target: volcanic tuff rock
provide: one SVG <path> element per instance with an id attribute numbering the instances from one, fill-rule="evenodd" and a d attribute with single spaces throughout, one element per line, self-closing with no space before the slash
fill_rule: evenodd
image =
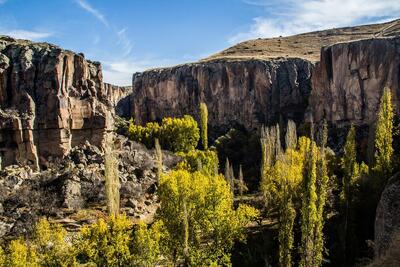
<path id="1" fill-rule="evenodd" d="M 321 61 L 317 63 L 312 75 L 312 85 L 313 89 L 310 98 L 309 108 L 312 112 L 314 119 L 318 121 L 324 118 L 337 125 L 353 123 L 358 125 L 363 124 L 369 124 L 375 120 L 379 104 L 379 100 L 385 87 L 391 88 L 394 105 L 398 113 L 400 90 L 400 37 L 394 37 L 392 38 L 377 38 L 337 44 L 323 48 L 321 52 Z"/>
<path id="2" fill-rule="evenodd" d="M 73 148 L 63 159 L 55 158 L 47 162 L 46 171 L 34 172 L 28 167 L 9 166 L 0 172 L 0 223 L 0 239 L 28 233 L 38 218 L 44 216 L 64 224 L 70 230 L 74 230 L 82 224 L 106 215 L 106 203 L 104 171 L 104 154 L 95 146 L 86 143 Z M 143 145 L 128 141 L 125 137 L 118 137 L 116 143 L 119 168 L 121 203 L 121 211 L 137 220 L 151 220 L 157 207 L 157 198 L 154 193 L 157 187 L 156 170 L 154 158 L 156 153 L 147 149 Z M 170 168 L 180 161 L 178 157 L 166 151 L 163 151 L 163 162 L 165 170 Z"/>
<path id="3" fill-rule="evenodd" d="M 249 129 L 257 128 L 261 123 L 277 122 L 281 117 L 301 121 L 307 105 L 307 100 L 311 90 L 311 63 L 305 60 L 292 58 L 294 59 L 279 59 L 268 61 L 257 60 L 243 61 L 216 61 L 204 63 L 195 63 L 169 68 L 152 70 L 141 73 L 133 74 L 133 92 L 131 96 L 132 110 L 136 123 L 142 123 L 153 120 L 159 120 L 165 116 L 180 116 L 184 114 L 191 114 L 198 118 L 199 103 L 203 101 L 207 104 L 209 111 L 209 123 L 211 128 L 227 128 L 238 125 L 242 125 Z"/>
<path id="4" fill-rule="evenodd" d="M 46 43 L 34 43 L 23 40 L 17 40 L 7 37 L 0 37 L 0 155 L 3 167 L 15 163 L 27 163 L 36 168 L 40 164 L 44 164 L 49 156 L 63 156 L 73 147 L 88 140 L 92 144 L 100 146 L 103 142 L 106 132 L 112 128 L 112 107 L 111 102 L 115 102 L 115 96 L 103 85 L 101 67 L 100 63 L 86 60 L 82 54 L 77 54 Z"/>
<path id="5" fill-rule="evenodd" d="M 389 181 L 386 187 L 381 196 L 381 198 L 377 208 L 376 214 L 375 229 L 375 255 L 379 258 L 383 256 L 389 247 L 394 238 L 396 233 L 400 233 L 400 173 L 396 173 Z"/>

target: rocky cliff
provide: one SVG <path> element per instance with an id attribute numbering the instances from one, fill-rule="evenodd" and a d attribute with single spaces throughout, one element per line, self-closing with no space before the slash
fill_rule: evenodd
<path id="1" fill-rule="evenodd" d="M 383 192 L 377 208 L 376 214 L 375 229 L 375 254 L 376 258 L 380 258 L 384 256 L 387 250 L 390 246 L 392 242 L 400 232 L 400 173 L 398 173 L 390 179 Z"/>
<path id="2" fill-rule="evenodd" d="M 293 58 L 294 59 L 279 59 L 268 61 L 260 60 L 238 61 L 215 61 L 204 63 L 196 63 L 169 68 L 152 70 L 141 73 L 133 74 L 133 93 L 131 97 L 132 112 L 137 123 L 142 123 L 153 120 L 159 120 L 165 116 L 179 116 L 185 114 L 191 114 L 198 118 L 199 102 L 205 102 L 209 110 L 209 123 L 211 128 L 226 128 L 241 125 L 248 129 L 253 129 L 264 123 L 270 123 L 279 121 L 280 117 L 293 119 L 300 122 L 304 115 L 311 89 L 311 79 L 312 64 L 305 60 Z"/>
<path id="3" fill-rule="evenodd" d="M 108 100 L 109 98 L 102 81 L 101 63 L 86 60 L 82 54 L 77 54 L 46 43 L 34 43 L 22 40 L 17 40 L 7 37 L 0 37 L 0 155 L 3 167 L 15 163 L 28 164 L 36 168 L 47 161 L 48 157 L 63 157 L 72 147 L 84 143 L 87 139 L 92 145 L 102 145 L 106 132 L 112 127 L 112 106 Z"/>
<path id="4" fill-rule="evenodd" d="M 191 114 L 198 118 L 198 106 L 200 101 L 204 101 L 209 107 L 209 118 L 211 127 L 243 125 L 246 129 L 251 130 L 263 124 L 275 123 L 281 119 L 294 119 L 297 123 L 309 120 L 320 121 L 324 118 L 336 127 L 346 126 L 350 124 L 367 125 L 375 119 L 380 97 L 385 86 L 391 88 L 396 109 L 400 92 L 400 37 L 385 37 L 341 43 L 322 48 L 320 62 L 313 64 L 305 59 L 293 58 L 262 60 L 219 60 L 183 65 L 171 68 L 151 70 L 133 75 L 133 92 L 131 96 L 132 115 L 139 124 L 152 120 L 157 120 L 165 116 L 178 116 L 184 114 Z"/>
<path id="5" fill-rule="evenodd" d="M 392 90 L 393 102 L 397 111 L 399 106 L 400 86 L 400 37 L 393 37 L 391 38 L 377 38 L 336 44 L 331 46 L 326 47 L 321 50 L 321 59 L 314 69 L 312 76 L 312 92 L 310 98 L 309 108 L 312 112 L 314 119 L 318 121 L 325 117 L 329 121 L 338 125 L 354 123 L 358 125 L 363 124 L 369 124 L 375 120 L 380 98 L 384 88 L 387 87 Z"/>

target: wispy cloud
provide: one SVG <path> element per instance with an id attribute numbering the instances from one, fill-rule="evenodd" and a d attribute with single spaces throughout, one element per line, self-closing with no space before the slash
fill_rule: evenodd
<path id="1" fill-rule="evenodd" d="M 12 30 L 1 30 L 0 28 L 0 34 L 10 36 L 19 39 L 26 39 L 35 41 L 39 40 L 52 36 L 52 33 L 46 32 L 31 31 L 18 29 Z"/>
<path id="2" fill-rule="evenodd" d="M 4 4 L 7 0 L 0 0 L 0 4 Z"/>
<path id="3" fill-rule="evenodd" d="M 254 18 L 252 23 L 246 31 L 238 33 L 229 39 L 229 43 L 236 43 L 244 40 L 262 37 L 276 37 L 280 35 L 285 36 L 306 32 L 330 28 L 346 26 L 362 23 L 370 23 L 386 21 L 397 17 L 400 11 L 400 1 L 396 0 L 382 0 L 378 1 L 374 0 L 296 0 L 271 1 L 263 0 L 243 0 L 244 3 L 263 7 L 268 15 Z"/>
<path id="4" fill-rule="evenodd" d="M 93 7 L 87 2 L 84 0 L 75 0 L 76 3 L 83 9 L 91 14 L 95 17 L 106 26 L 109 27 L 109 24 L 105 16 L 98 10 Z"/>
<path id="5" fill-rule="evenodd" d="M 126 56 L 132 53 L 133 45 L 131 41 L 127 36 L 127 28 L 123 28 L 116 33 L 118 37 L 118 42 L 117 44 L 121 46 L 123 50 L 123 55 Z"/>

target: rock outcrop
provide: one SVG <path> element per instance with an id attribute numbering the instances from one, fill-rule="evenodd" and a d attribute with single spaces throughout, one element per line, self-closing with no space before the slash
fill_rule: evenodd
<path id="1" fill-rule="evenodd" d="M 227 61 L 223 60 L 204 63 L 195 63 L 169 68 L 152 70 L 134 74 L 133 79 L 133 92 L 131 96 L 132 111 L 136 122 L 141 123 L 154 120 L 159 120 L 166 116 L 180 116 L 184 114 L 190 114 L 198 119 L 199 102 L 205 102 L 209 110 L 209 124 L 211 128 L 227 128 L 240 125 L 250 130 L 258 127 L 262 124 L 276 122 L 281 118 L 286 119 L 302 120 L 306 109 L 311 88 L 311 78 L 312 64 L 305 60 L 293 58 L 294 59 L 279 59 L 268 61 L 259 60 L 239 61 Z"/>
<path id="2" fill-rule="evenodd" d="M 6 238 L 27 233 L 31 230 L 37 219 L 44 216 L 63 224 L 70 230 L 77 229 L 82 225 L 107 214 L 104 171 L 104 154 L 95 146 L 86 143 L 71 149 L 69 153 L 62 158 L 55 158 L 47 163 L 47 170 L 34 173 L 30 167 L 9 166 L 0 172 L 0 238 Z M 119 169 L 121 204 L 121 211 L 136 220 L 151 220 L 158 205 L 157 197 L 154 193 L 157 186 L 155 156 L 154 151 L 148 150 L 142 145 L 128 141 L 126 138 L 118 137 L 117 142 L 117 150 Z M 179 158 L 173 154 L 163 151 L 163 163 L 166 171 L 178 162 Z"/>
<path id="3" fill-rule="evenodd" d="M 312 85 L 313 89 L 310 98 L 309 108 L 315 120 L 319 121 L 324 118 L 336 125 L 348 124 L 367 125 L 374 121 L 379 107 L 379 100 L 385 87 L 391 88 L 393 98 L 393 103 L 397 111 L 399 106 L 400 86 L 400 37 L 395 38 L 377 38 L 337 44 L 321 49 L 321 61 L 317 63 L 312 75 Z"/>
<path id="4" fill-rule="evenodd" d="M 400 173 L 398 173 L 390 179 L 383 192 L 379 201 L 376 213 L 375 230 L 375 254 L 376 258 L 380 258 L 385 255 L 395 236 L 400 233 Z"/>
<path id="5" fill-rule="evenodd" d="M 99 146 L 103 143 L 106 132 L 112 128 L 112 109 L 103 86 L 101 67 L 100 63 L 86 60 L 82 54 L 77 54 L 46 43 L 34 43 L 22 40 L 17 40 L 7 37 L 0 37 L 0 155 L 3 167 L 15 163 L 28 164 L 37 169 L 39 165 L 44 164 L 49 156 L 62 157 L 73 147 L 83 143 L 87 140 L 92 144 Z"/>
<path id="6" fill-rule="evenodd" d="M 111 84 L 105 83 L 104 84 L 104 90 L 108 100 L 109 100 L 116 114 L 120 116 L 129 116 L 130 112 L 130 107 L 129 96 L 132 92 L 132 86 L 116 86 Z"/>

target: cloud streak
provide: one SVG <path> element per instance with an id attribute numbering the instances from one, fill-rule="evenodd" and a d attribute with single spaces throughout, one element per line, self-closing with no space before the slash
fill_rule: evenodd
<path id="1" fill-rule="evenodd" d="M 4 35 L 10 36 L 14 38 L 21 39 L 26 39 L 35 41 L 39 40 L 52 36 L 52 33 L 46 32 L 31 31 L 19 29 L 14 29 L 16 30 L 3 30 L 5 31 L 0 30 L 0 33 Z"/>
<path id="2" fill-rule="evenodd" d="M 293 35 L 299 33 L 338 27 L 348 26 L 367 22 L 370 23 L 386 21 L 396 18 L 400 11 L 400 1 L 396 0 L 382 0 L 378 1 L 374 0 L 296 0 L 271 1 L 261 0 L 243 0 L 243 2 L 250 5 L 261 6 L 264 8 L 267 15 L 253 18 L 253 22 L 249 27 L 247 31 L 240 32 L 229 38 L 229 42 L 233 44 L 244 40 L 262 37 L 262 38 Z"/>
<path id="3" fill-rule="evenodd" d="M 109 23 L 105 16 L 98 10 L 93 7 L 87 2 L 84 0 L 75 0 L 76 3 L 84 10 L 88 12 L 96 18 L 101 22 L 107 27 L 109 27 Z"/>

